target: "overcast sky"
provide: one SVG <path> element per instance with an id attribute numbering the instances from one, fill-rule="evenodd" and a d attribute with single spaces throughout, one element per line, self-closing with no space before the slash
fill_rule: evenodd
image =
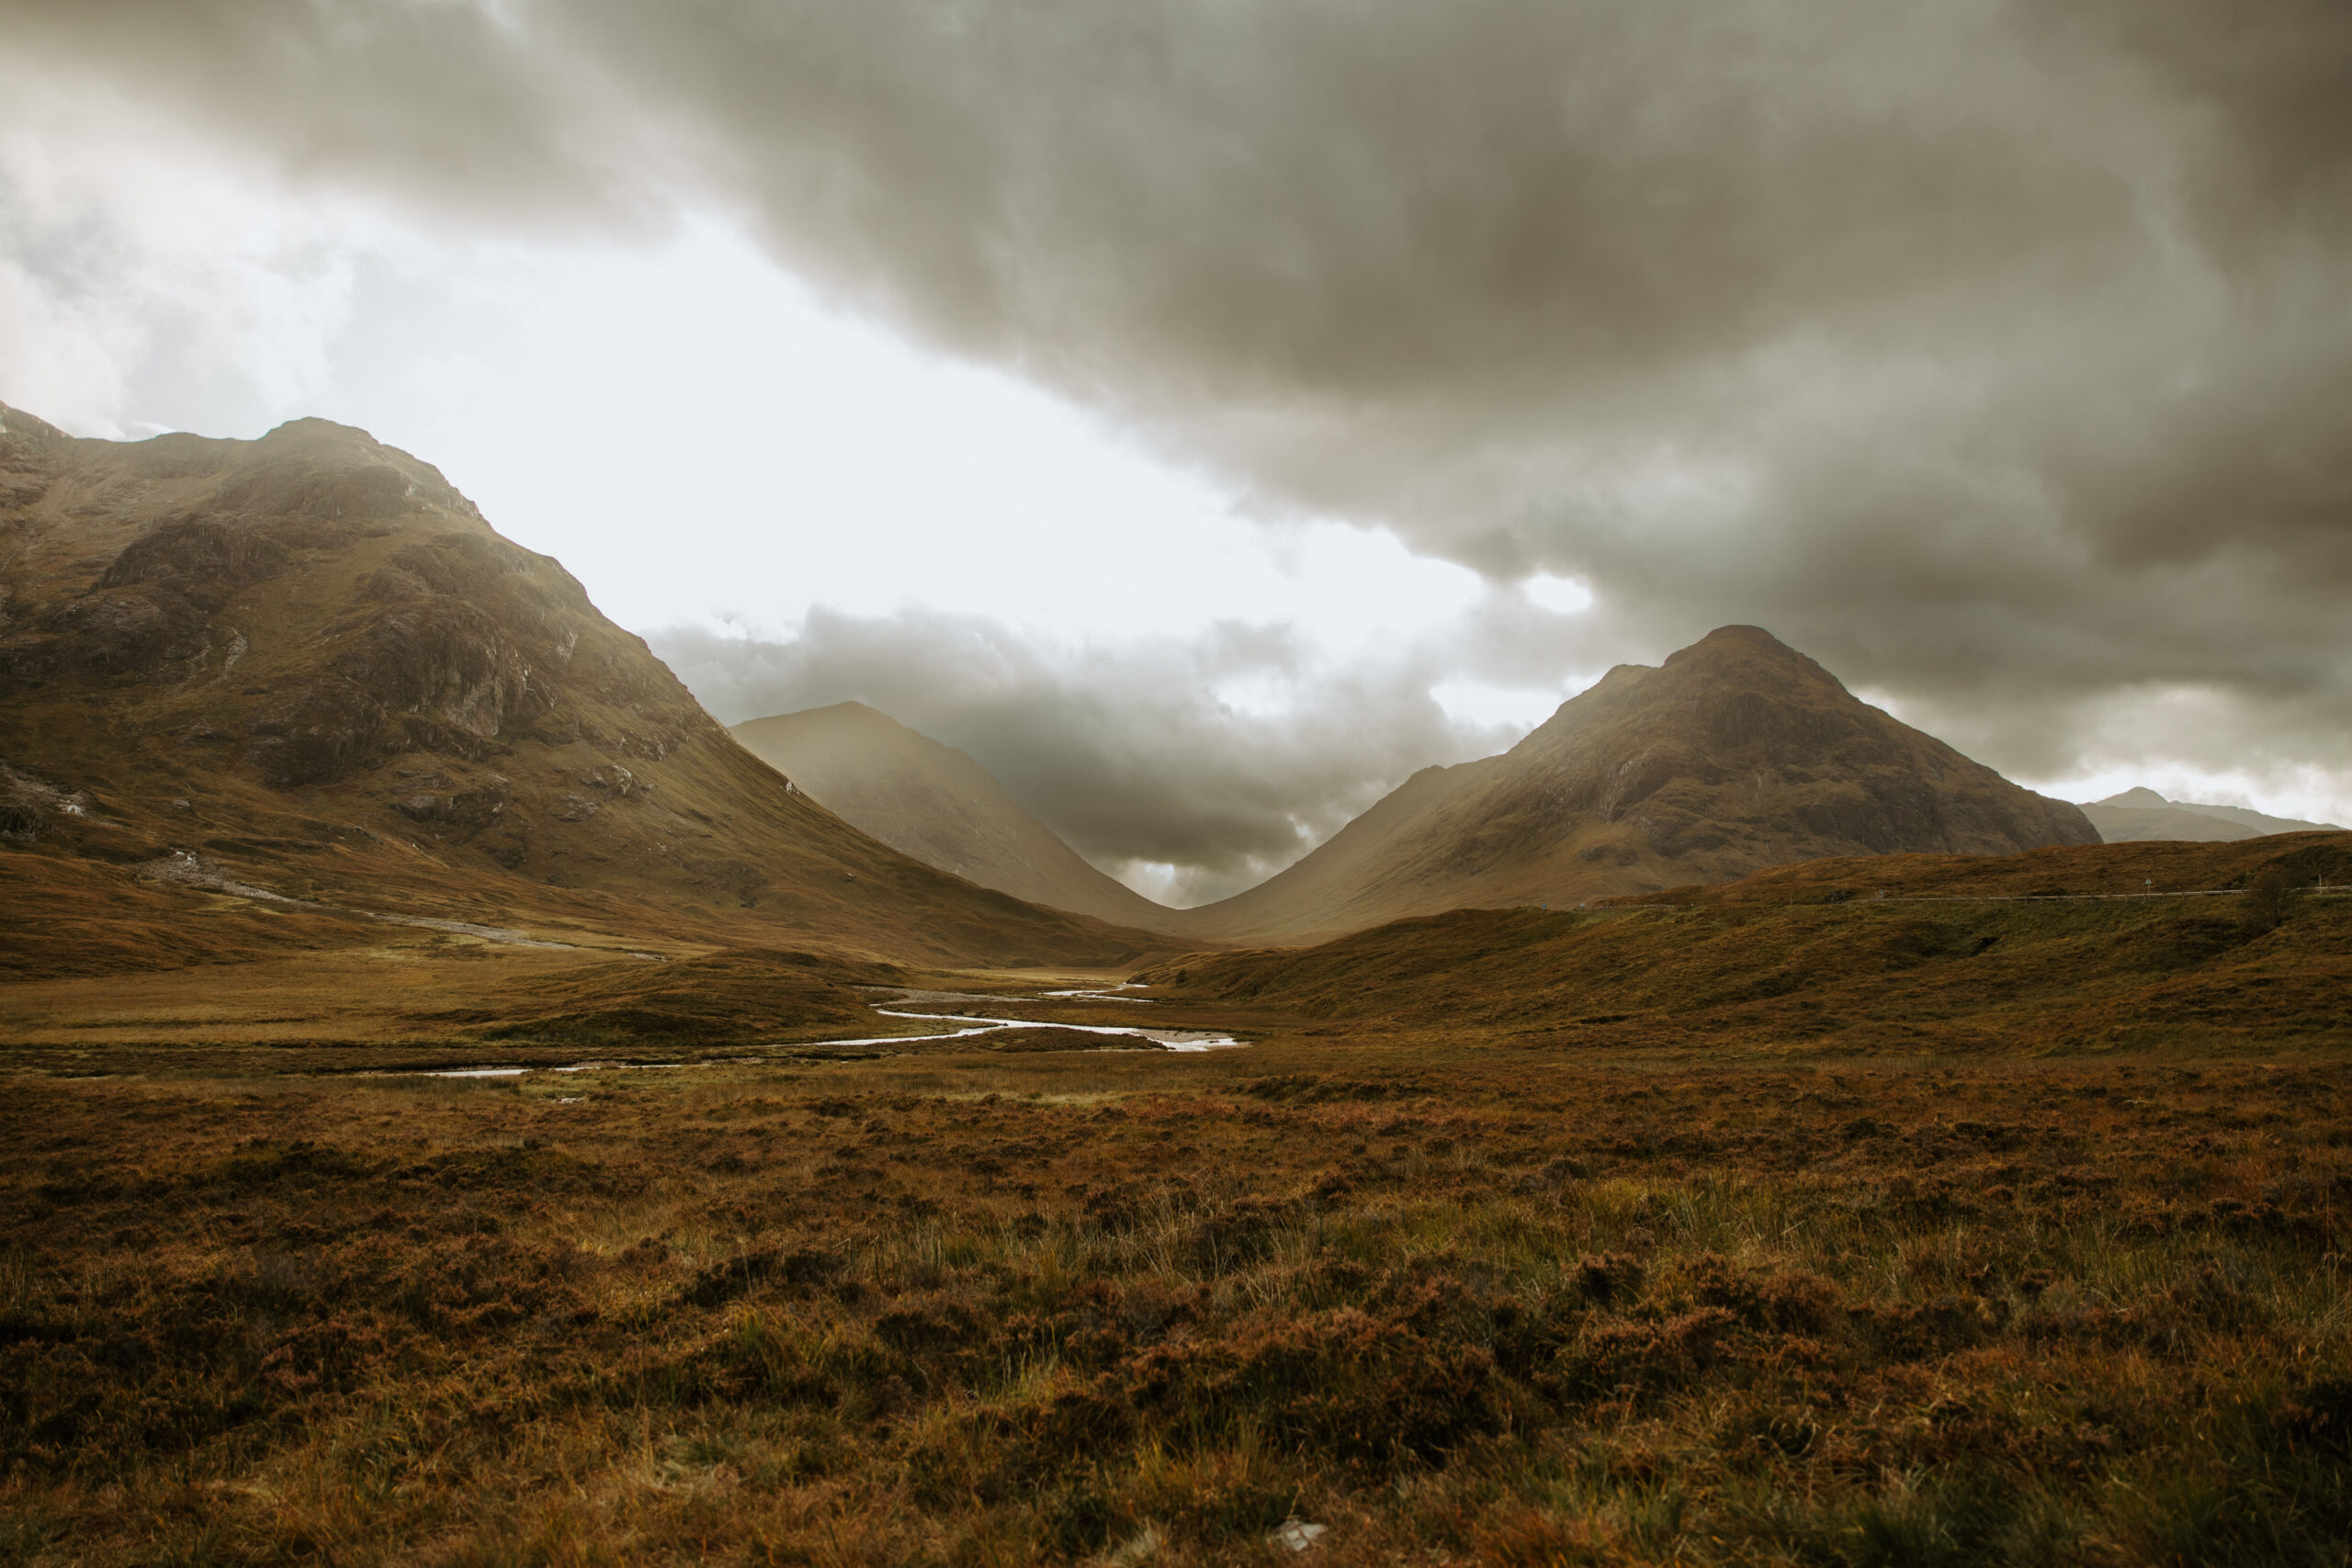
<path id="1" fill-rule="evenodd" d="M 0 1 L 0 396 L 83 434 L 254 434 L 300 413 L 347 420 L 438 465 L 510 536 L 564 558 L 614 618 L 644 633 L 723 719 L 860 697 L 974 754 L 1099 864 L 1182 902 L 1230 891 L 1284 863 L 1419 766 L 1496 750 L 1614 661 L 1651 662 L 1725 622 L 1763 624 L 1896 712 L 2036 788 L 2085 799 L 2129 785 L 2352 821 L 2352 9 L 2335 0 L 1600 5 L 1565 0 L 856 0 Z"/>

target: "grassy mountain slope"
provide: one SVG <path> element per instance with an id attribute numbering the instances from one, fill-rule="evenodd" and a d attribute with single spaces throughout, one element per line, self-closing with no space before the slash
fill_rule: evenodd
<path id="1" fill-rule="evenodd" d="M 1728 626 L 1668 658 L 1662 668 L 1621 665 L 1501 757 L 1422 772 L 1303 860 L 1254 890 L 1186 914 L 1179 930 L 1236 941 L 1303 940 L 1456 908 L 1566 903 L 1688 883 L 1729 881 L 1766 867 L 1822 857 L 1912 852 L 2003 853 L 2047 845 L 2097 843 L 2099 836 L 2075 807 L 2039 796 L 1854 697 L 1822 667 L 1757 628 Z"/>
<path id="2" fill-rule="evenodd" d="M 917 860 L 1037 905 L 1085 914 L 1116 924 L 1151 928 L 1171 914 L 1092 866 L 1008 795 L 993 775 L 967 754 L 920 734 L 862 703 L 845 702 L 831 706 L 747 721 L 731 728 L 736 739 L 854 826 Z"/>
<path id="3" fill-rule="evenodd" d="M 2273 920 L 2248 896 L 2147 897 L 2242 888 L 2274 865 L 2296 886 L 2352 885 L 2352 834 L 2327 832 L 2224 844 L 2176 843 L 2062 848 L 2007 857 L 1905 856 L 1819 861 L 1720 886 L 1675 889 L 1580 910 L 1466 910 L 1385 925 L 1314 947 L 1185 957 L 1144 972 L 1170 998 L 1243 1004 L 1332 1021 L 1640 1049 L 1724 1046 L 1864 1052 L 2088 1049 L 2127 1044 L 2259 1045 L 2352 1042 L 2352 897 L 2310 892 Z"/>
<path id="4" fill-rule="evenodd" d="M 975 886 L 894 852 L 838 819 L 734 742 L 637 638 L 606 620 L 559 563 L 503 540 L 433 468 L 350 428 L 307 419 L 247 443 L 175 434 L 132 444 L 74 439 L 13 409 L 0 408 L 0 883 L 25 925 L 81 927 L 82 943 L 56 957 L 170 955 L 193 895 L 256 888 L 324 908 L 277 904 L 254 930 L 219 927 L 183 946 L 226 957 L 287 940 L 332 943 L 339 908 L 590 929 L 918 961 L 1114 963 L 1155 941 Z"/>

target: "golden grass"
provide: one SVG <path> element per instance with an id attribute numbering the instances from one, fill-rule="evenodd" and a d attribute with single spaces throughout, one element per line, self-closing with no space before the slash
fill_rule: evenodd
<path id="1" fill-rule="evenodd" d="M 1306 1561 L 1335 1563 L 2345 1564 L 2352 1464 L 2352 1051 L 2340 1013 L 2349 904 L 2306 898 L 2278 925 L 2147 903 L 1879 905 L 1809 872 L 1796 903 L 1744 887 L 1600 912 L 1485 911 L 1406 924 L 1306 952 L 1193 956 L 1140 996 L 1039 998 L 1114 977 L 1102 970 L 919 973 L 822 957 L 677 945 L 666 963 L 375 931 L 371 942 L 143 976 L 41 980 L 0 990 L 8 1093 L 0 1101 L 0 1562 L 1217 1563 L 1293 1560 L 1268 1536 L 1293 1516 L 1328 1527 Z M 1219 1053 L 988 1051 L 989 1040 L 828 1053 L 812 1039 L 926 1029 L 866 1011 L 867 982 L 984 998 L 929 1004 L 1055 1023 L 1140 1023 L 1238 1032 L 1251 1043 Z M 597 1070 L 457 1080 L 353 1069 L 587 1058 Z"/>
<path id="2" fill-rule="evenodd" d="M 20 1073 L 6 1101 L 0 1243 L 8 1550 L 20 1562 L 1014 1562 L 1276 1560 L 1266 1534 L 1293 1514 L 1329 1526 L 1314 1561 L 1567 1562 L 2343 1562 L 2352 1371 L 2343 1211 L 2352 1188 L 2352 1072 L 2342 1060 L 1672 1065 L 1568 1051 L 1280 1040 L 1211 1056 L 969 1055 L 470 1081 L 192 1075 L 69 1081 Z"/>

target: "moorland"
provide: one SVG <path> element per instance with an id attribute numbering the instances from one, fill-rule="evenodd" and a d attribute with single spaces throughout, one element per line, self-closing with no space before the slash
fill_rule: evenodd
<path id="1" fill-rule="evenodd" d="M 8 1554 L 30 1562 L 1215 1562 L 1293 1560 L 1284 1524 L 1316 1524 L 1312 1561 L 1351 1562 L 2342 1562 L 2352 1385 L 2343 1256 L 2352 1181 L 2352 1060 L 2341 1018 L 2352 901 L 2310 886 L 2352 861 L 2352 835 L 2229 843 L 2065 849 L 2025 857 L 1833 863 L 1574 910 L 1467 911 L 1299 951 L 1202 953 L 1141 973 L 918 971 L 718 950 L 652 960 L 421 929 L 272 961 L 12 985 L 1 1202 Z M 933 1030 L 865 1007 L 925 988 L 951 995 L 896 1010 L 1226 1031 L 1248 1043 L 1221 1052 L 1012 1049 L 989 1036 L 834 1049 L 823 1038 Z M 514 998 L 513 1017 L 465 1019 L 458 996 Z M 536 1065 L 503 1077 L 418 1071 Z"/>
<path id="2" fill-rule="evenodd" d="M 432 467 L 349 428 L 301 420 L 256 441 L 85 442 L 6 409 L 0 438 L 0 1561 L 42 1563 L 2346 1563 L 2352 1327 L 2343 1268 L 2352 1183 L 2352 833 L 2103 845 L 2088 819 L 1894 722 L 1759 628 L 1728 627 L 1651 670 L 1624 666 L 1504 757 L 1422 773 L 1208 931 L 1134 902 L 1038 904 L 863 830 L 741 746 L 555 561 L 505 541 Z M 899 817 L 930 812 L 954 756 L 898 735 Z M 1094 884 L 997 805 L 991 821 L 1069 888 Z"/>

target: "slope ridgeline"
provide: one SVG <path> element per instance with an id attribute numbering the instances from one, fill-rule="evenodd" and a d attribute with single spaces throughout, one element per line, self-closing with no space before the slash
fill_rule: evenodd
<path id="1" fill-rule="evenodd" d="M 1677 885 L 1731 881 L 1769 866 L 1832 856 L 1911 852 L 1998 854 L 2051 845 L 2096 844 L 2099 836 L 2076 807 L 2038 795 L 1857 698 L 1820 665 L 1756 627 L 1727 626 L 1669 657 L 1662 667 L 1618 666 L 1502 756 L 1419 773 L 1296 864 L 1247 893 L 1182 915 L 1178 931 L 1228 941 L 1301 941 L 1458 908 L 1566 903 Z"/>
<path id="2" fill-rule="evenodd" d="M 2225 841 L 2281 833 L 2335 829 L 2335 825 L 2273 817 L 2244 807 L 2172 801 L 2152 789 L 2137 787 L 2081 807 L 2108 842 L 2147 840 Z"/>
<path id="3" fill-rule="evenodd" d="M 924 962 L 1119 964 L 1155 940 L 978 887 L 888 849 L 822 808 L 737 744 L 636 637 L 606 620 L 558 562 L 504 540 L 435 469 L 352 428 L 303 419 L 249 442 L 171 434 L 132 444 L 75 438 L 0 406 L 0 874 L 60 923 L 83 906 L 109 908 L 77 940 L 104 945 L 107 920 L 136 921 L 139 886 L 255 887 L 322 906 L 502 922 L 532 920 Z M 119 943 L 129 963 L 147 934 Z"/>
<path id="4" fill-rule="evenodd" d="M 736 739 L 854 826 L 910 856 L 981 885 L 1034 903 L 1132 927 L 1163 928 L 1173 914 L 1098 870 L 1012 799 L 992 774 L 967 754 L 916 732 L 861 702 L 843 702 L 831 706 L 748 721 L 732 728 Z"/>

